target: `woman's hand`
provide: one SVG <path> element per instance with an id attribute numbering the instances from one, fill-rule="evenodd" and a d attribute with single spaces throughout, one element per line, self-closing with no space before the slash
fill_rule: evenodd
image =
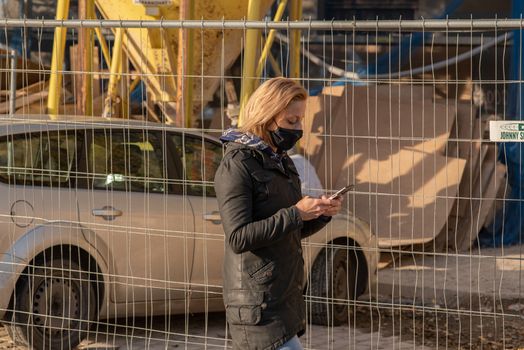
<path id="1" fill-rule="evenodd" d="M 303 221 L 307 221 L 315 219 L 324 214 L 325 214 L 326 210 L 330 209 L 332 200 L 327 199 L 324 195 L 322 198 L 313 198 L 308 196 L 304 196 L 296 205 L 300 213 L 300 215 Z"/>
<path id="2" fill-rule="evenodd" d="M 329 200 L 327 196 L 322 196 L 321 198 L 329 201 L 330 205 L 328 209 L 327 208 L 323 214 L 323 215 L 328 216 L 333 216 L 339 213 L 342 204 L 343 198 L 344 197 L 337 197 L 334 199 Z"/>

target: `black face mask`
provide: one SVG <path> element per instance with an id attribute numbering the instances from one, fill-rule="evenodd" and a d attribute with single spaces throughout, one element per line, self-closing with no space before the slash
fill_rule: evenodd
<path id="1" fill-rule="evenodd" d="M 289 129 L 279 127 L 274 131 L 270 131 L 270 136 L 273 143 L 277 148 L 278 152 L 286 151 L 290 150 L 303 135 L 303 131 L 299 130 Z"/>

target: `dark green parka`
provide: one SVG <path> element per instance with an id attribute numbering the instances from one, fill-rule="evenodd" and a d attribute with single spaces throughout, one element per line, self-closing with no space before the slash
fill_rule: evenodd
<path id="1" fill-rule="evenodd" d="M 302 197 L 299 175 L 291 159 L 286 154 L 280 162 L 271 158 L 268 153 L 239 143 L 229 142 L 226 146 L 225 154 L 215 176 L 215 188 L 225 233 L 224 284 L 224 303 L 234 349 L 276 349 L 297 334 L 301 335 L 305 330 L 305 304 L 303 296 L 304 280 L 304 261 L 302 256 L 301 239 L 313 234 L 325 226 L 331 218 L 325 217 L 303 222 L 295 205 Z"/>

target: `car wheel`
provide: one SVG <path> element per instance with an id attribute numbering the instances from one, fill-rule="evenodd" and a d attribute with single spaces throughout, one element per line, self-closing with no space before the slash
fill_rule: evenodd
<path id="1" fill-rule="evenodd" d="M 94 320 L 97 314 L 97 309 L 94 286 L 87 272 L 83 271 L 76 262 L 60 258 L 54 258 L 47 262 L 41 261 L 28 268 L 26 276 L 23 276 L 17 286 L 14 308 L 14 324 L 10 325 L 10 334 L 15 335 L 13 340 L 19 343 L 23 341 L 27 346 L 37 349 L 70 349 L 76 347 L 89 330 L 90 322 Z"/>
<path id="2" fill-rule="evenodd" d="M 20 332 L 20 328 L 13 324 L 9 324 L 8 323 L 4 324 L 4 328 L 7 332 L 12 341 L 15 346 L 23 346 L 27 347 L 27 343 L 24 336 Z"/>
<path id="3" fill-rule="evenodd" d="M 311 298 L 311 315 L 313 323 L 319 325 L 328 325 L 337 326 L 347 322 L 350 310 L 349 306 L 349 302 L 355 298 L 357 270 L 357 257 L 354 249 L 328 247 L 324 249 L 315 260 L 311 273 L 311 279 L 309 286 L 308 294 Z"/>

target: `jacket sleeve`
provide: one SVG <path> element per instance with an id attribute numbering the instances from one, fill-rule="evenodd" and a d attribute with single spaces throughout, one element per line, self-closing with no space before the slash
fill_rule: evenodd
<path id="1" fill-rule="evenodd" d="M 308 237 L 312 235 L 320 230 L 324 227 L 331 221 L 331 217 L 329 216 L 324 216 L 322 215 L 316 219 L 307 221 L 304 222 L 301 231 L 301 238 L 303 239 Z"/>
<path id="2" fill-rule="evenodd" d="M 298 210 L 295 206 L 278 210 L 275 214 L 263 220 L 253 221 L 253 206 L 252 181 L 248 171 L 239 157 L 226 155 L 219 167 L 215 176 L 215 189 L 226 241 L 234 252 L 238 254 L 244 252 L 258 249 L 269 245 L 283 238 L 291 232 L 302 228 L 303 223 Z"/>

